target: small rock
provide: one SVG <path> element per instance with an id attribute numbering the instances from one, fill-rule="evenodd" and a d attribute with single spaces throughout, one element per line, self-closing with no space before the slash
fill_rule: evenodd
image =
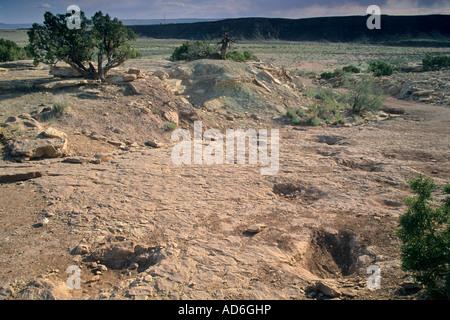
<path id="1" fill-rule="evenodd" d="M 44 132 L 44 136 L 51 138 L 66 139 L 67 139 L 67 134 L 57 129 L 50 127 Z"/>
<path id="2" fill-rule="evenodd" d="M 90 251 L 90 249 L 88 245 L 81 243 L 74 249 L 74 253 L 80 255 L 88 254 Z"/>
<path id="3" fill-rule="evenodd" d="M 109 162 L 113 159 L 112 158 L 110 155 L 102 154 L 96 154 L 93 159 L 92 162 L 92 163 L 96 164 L 100 164 L 105 162 Z"/>
<path id="4" fill-rule="evenodd" d="M 155 148 L 162 148 L 164 145 L 156 140 L 151 140 L 144 143 L 147 146 Z"/>
<path id="5" fill-rule="evenodd" d="M 139 264 L 137 263 L 132 263 L 126 268 L 129 270 L 134 270 L 138 268 L 139 266 Z"/>
<path id="6" fill-rule="evenodd" d="M 100 276 L 98 275 L 96 275 L 94 276 L 85 282 L 85 284 L 90 284 L 95 282 L 99 282 L 100 280 Z"/>
<path id="7" fill-rule="evenodd" d="M 262 224 L 255 224 L 248 227 L 247 226 L 246 232 L 249 233 L 258 233 L 264 230 L 267 226 L 268 225 Z"/>
<path id="8" fill-rule="evenodd" d="M 67 163 L 76 164 L 83 164 L 89 162 L 89 159 L 84 157 L 70 157 L 65 159 L 61 162 Z"/>
<path id="9" fill-rule="evenodd" d="M 341 296 L 341 292 L 337 290 L 337 289 L 333 283 L 329 281 L 321 280 L 317 282 L 316 281 L 315 288 L 316 290 L 329 297 L 336 298 Z"/>
<path id="10" fill-rule="evenodd" d="M 179 117 L 177 112 L 171 111 L 167 111 L 165 112 L 164 112 L 163 116 L 166 120 L 170 122 L 174 122 L 177 126 L 179 123 Z"/>
<path id="11" fill-rule="evenodd" d="M 101 264 L 98 264 L 97 267 L 98 270 L 104 272 L 108 270 L 108 269 L 105 265 Z"/>
<path id="12" fill-rule="evenodd" d="M 45 218 L 40 219 L 39 224 L 41 226 L 47 225 L 49 223 L 49 219 L 44 217 Z"/>

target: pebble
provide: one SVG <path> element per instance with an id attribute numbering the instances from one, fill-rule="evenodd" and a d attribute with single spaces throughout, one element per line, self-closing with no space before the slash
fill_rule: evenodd
<path id="1" fill-rule="evenodd" d="M 39 225 L 42 226 L 47 225 L 49 223 L 49 219 L 47 218 L 42 218 L 41 220 L 40 218 Z"/>

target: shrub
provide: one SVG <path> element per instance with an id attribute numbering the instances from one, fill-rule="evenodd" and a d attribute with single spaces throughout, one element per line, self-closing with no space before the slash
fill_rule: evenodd
<path id="1" fill-rule="evenodd" d="M 246 57 L 245 57 L 244 53 L 237 51 L 233 51 L 228 53 L 227 54 L 226 58 L 237 62 L 244 62 L 246 61 Z"/>
<path id="2" fill-rule="evenodd" d="M 343 70 L 341 69 L 337 69 L 332 72 L 325 72 L 321 74 L 321 79 L 323 79 L 328 80 L 333 78 L 337 78 L 343 75 Z"/>
<path id="3" fill-rule="evenodd" d="M 360 73 L 361 71 L 360 69 L 354 66 L 347 66 L 342 69 L 344 72 L 351 73 Z"/>
<path id="4" fill-rule="evenodd" d="M 426 71 L 433 71 L 442 69 L 446 68 L 450 68 L 450 57 L 446 56 L 440 56 L 432 57 L 427 55 L 424 59 L 422 59 L 423 66 L 423 70 Z"/>
<path id="5" fill-rule="evenodd" d="M 429 295 L 434 298 L 450 298 L 450 195 L 450 185 L 444 186 L 444 191 L 447 195 L 442 202 L 442 206 L 434 209 L 430 206 L 429 201 L 433 201 L 432 192 L 436 187 L 433 181 L 420 175 L 420 178 L 410 181 L 410 187 L 416 196 L 408 198 L 405 202 L 408 207 L 407 212 L 400 216 L 399 222 L 400 226 L 397 233 L 401 241 L 401 251 L 402 269 L 408 272 L 412 272 L 415 278 L 423 284 L 424 284 Z"/>
<path id="6" fill-rule="evenodd" d="M 286 115 L 290 118 L 292 118 L 294 113 L 293 112 L 291 109 L 288 109 L 286 113 Z"/>
<path id="7" fill-rule="evenodd" d="M 371 63 L 370 64 L 368 70 L 369 72 L 373 72 L 374 77 L 384 76 L 388 76 L 392 75 L 394 70 L 393 66 L 385 62 L 381 61 L 375 61 Z"/>
<path id="8" fill-rule="evenodd" d="M 364 76 L 361 80 L 355 83 L 345 80 L 344 85 L 350 91 L 342 96 L 342 101 L 348 105 L 349 111 L 357 115 L 361 115 L 366 112 L 370 112 L 377 111 L 381 108 L 383 103 L 386 98 L 380 89 L 375 89 L 375 79 L 370 76 Z"/>
<path id="9" fill-rule="evenodd" d="M 166 127 L 166 130 L 172 131 L 176 129 L 177 128 L 177 124 L 174 122 L 171 121 L 167 123 L 165 127 Z"/>
<path id="10" fill-rule="evenodd" d="M 296 114 L 295 113 L 292 117 L 292 124 L 300 124 L 301 121 L 300 120 L 299 116 Z"/>
<path id="11" fill-rule="evenodd" d="M 313 117 L 308 118 L 308 124 L 312 126 L 318 126 L 320 123 L 320 119 L 317 117 L 313 116 Z"/>
<path id="12" fill-rule="evenodd" d="M 27 58 L 27 54 L 25 50 L 17 45 L 14 41 L 9 40 L 2 38 L 0 38 L 0 62 L 14 61 L 18 60 L 25 59 Z"/>
<path id="13" fill-rule="evenodd" d="M 189 61 L 208 58 L 217 51 L 212 47 L 210 43 L 206 41 L 197 41 L 193 42 L 191 41 L 187 41 L 179 47 L 175 48 L 171 56 L 172 59 L 177 60 L 184 60 Z"/>
<path id="14" fill-rule="evenodd" d="M 242 52 L 236 51 L 237 50 L 227 53 L 227 59 L 229 59 L 237 62 L 254 61 L 258 60 L 258 59 L 255 55 L 248 51 Z"/>
<path id="15" fill-rule="evenodd" d="M 68 105 L 67 102 L 63 102 L 65 103 L 54 103 L 53 106 L 52 110 L 55 115 L 55 116 L 59 116 L 63 114 L 66 109 Z"/>

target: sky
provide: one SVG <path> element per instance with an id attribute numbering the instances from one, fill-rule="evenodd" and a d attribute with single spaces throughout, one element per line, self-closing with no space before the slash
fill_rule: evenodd
<path id="1" fill-rule="evenodd" d="M 225 18 L 255 17 L 290 18 L 294 19 L 312 17 L 358 15 L 365 15 L 369 5 L 376 5 L 380 7 L 382 14 L 399 15 L 438 14 L 450 14 L 450 0 L 314 0 L 182 0 L 105 0 L 101 1 L 91 0 L 27 0 L 23 1 L 7 0 L 0 0 L 0 23 L 23 23 L 42 22 L 45 11 L 50 11 L 55 14 L 64 13 L 69 5 L 78 5 L 88 18 L 98 11 L 102 11 L 120 19 L 163 19 L 165 14 L 167 19 L 190 18 L 220 19 Z"/>

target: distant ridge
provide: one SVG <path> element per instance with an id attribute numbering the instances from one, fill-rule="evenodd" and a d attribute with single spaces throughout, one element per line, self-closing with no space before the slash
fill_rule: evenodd
<path id="1" fill-rule="evenodd" d="M 213 37 L 228 29 L 236 39 L 257 40 L 267 39 L 293 41 L 316 41 L 349 42 L 359 41 L 370 42 L 401 42 L 407 45 L 408 41 L 419 40 L 434 40 L 431 45 L 450 46 L 450 15 L 397 16 L 382 15 L 381 20 L 381 30 L 369 30 L 366 25 L 368 16 L 355 16 L 308 18 L 300 19 L 266 18 L 250 18 L 228 19 L 217 21 L 190 23 L 158 25 L 137 25 L 129 27 L 139 36 L 163 39 L 171 38 L 180 39 L 201 40 L 208 36 Z"/>

